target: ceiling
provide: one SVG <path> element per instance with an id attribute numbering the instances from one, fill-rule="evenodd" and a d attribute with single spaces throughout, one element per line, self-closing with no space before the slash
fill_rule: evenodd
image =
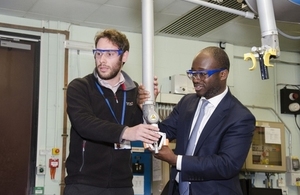
<path id="1" fill-rule="evenodd" d="M 214 42 L 220 42 L 249 47 L 256 46 L 261 46 L 261 33 L 258 19 L 248 19 L 233 14 L 202 6 L 182 0 L 153 0 L 154 14 L 154 34 L 164 36 L 195 40 Z M 107 28 L 115 28 L 121 31 L 127 32 L 142 33 L 142 0 L 0 0 L 0 14 L 24 18 L 43 20 L 60 21 L 82 26 L 92 27 L 104 29 Z M 280 50 L 285 51 L 300 52 L 300 40 L 292 39 L 279 35 Z M 300 23 L 290 22 L 281 22 L 277 21 L 276 24 L 279 29 L 285 33 L 292 36 L 300 37 Z M 216 0 L 223 2 L 219 5 L 241 10 L 248 11 L 242 8 L 242 4 L 238 3 L 239 0 Z M 213 0 L 208 1 L 217 4 L 219 4 Z M 300 19 L 300 12 L 297 12 L 298 15 Z M 290 13 L 287 10 L 286 14 Z"/>

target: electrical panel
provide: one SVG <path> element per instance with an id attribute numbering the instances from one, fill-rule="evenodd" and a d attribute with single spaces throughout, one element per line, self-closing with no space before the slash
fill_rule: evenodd
<path id="1" fill-rule="evenodd" d="M 300 173 L 300 163 L 299 158 L 291 156 L 287 156 L 287 171 L 290 172 L 294 172 L 299 171 Z"/>
<path id="2" fill-rule="evenodd" d="M 137 141 L 133 141 L 131 142 L 132 148 L 133 150 L 131 155 L 132 157 L 132 161 L 133 181 L 132 179 L 133 185 L 134 195 L 151 195 L 152 183 L 152 154 L 149 150 L 145 150 L 143 142 Z"/>
<path id="3" fill-rule="evenodd" d="M 286 173 L 287 184 L 293 186 L 300 186 L 300 162 L 298 157 L 288 156 L 287 157 L 287 175 Z"/>
<path id="4" fill-rule="evenodd" d="M 280 97 L 281 109 L 281 113 L 286 114 L 296 114 L 294 115 L 300 114 L 300 90 L 290 89 L 289 89 L 285 87 L 280 90 Z"/>
<path id="5" fill-rule="evenodd" d="M 194 86 L 192 81 L 188 79 L 189 78 L 185 75 L 179 74 L 181 75 L 174 75 L 170 77 L 171 83 L 171 93 L 176 94 L 182 94 L 195 93 Z"/>
<path id="6" fill-rule="evenodd" d="M 256 126 L 252 140 L 252 144 L 251 145 L 244 165 L 242 169 L 243 171 L 264 172 L 272 172 L 279 173 L 286 172 L 287 167 L 286 166 L 286 162 L 285 133 L 285 129 L 283 123 L 266 121 L 257 121 Z"/>

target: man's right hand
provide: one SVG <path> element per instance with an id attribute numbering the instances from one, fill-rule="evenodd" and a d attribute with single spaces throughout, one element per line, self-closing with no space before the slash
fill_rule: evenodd
<path id="1" fill-rule="evenodd" d="M 163 145 L 161 149 L 156 153 L 152 152 L 154 157 L 163 161 L 165 161 L 169 163 L 171 165 L 176 166 L 177 159 L 177 155 L 174 154 L 173 150 L 168 147 L 170 146 L 164 145 Z"/>
<path id="2" fill-rule="evenodd" d="M 141 141 L 148 144 L 153 144 L 153 143 L 158 141 L 160 137 L 160 134 L 158 134 L 159 129 L 158 128 L 158 127 L 148 124 L 140 124 L 133 127 L 129 127 L 125 129 L 123 134 L 122 139 L 132 141 Z"/>

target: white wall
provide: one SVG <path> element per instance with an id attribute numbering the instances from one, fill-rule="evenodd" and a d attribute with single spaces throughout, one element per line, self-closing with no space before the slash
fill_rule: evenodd
<path id="1" fill-rule="evenodd" d="M 227 42 L 226 49 L 231 61 L 230 74 L 228 84 L 232 92 L 243 104 L 253 106 L 269 107 L 275 110 L 284 121 L 291 133 L 291 151 L 292 155 L 300 157 L 299 142 L 300 144 L 300 131 L 298 130 L 294 121 L 294 116 L 280 114 L 280 106 L 279 91 L 286 84 L 300 84 L 300 66 L 294 64 L 300 63 L 300 57 L 298 53 L 284 52 L 281 53 L 280 61 L 275 63 L 273 68 L 269 68 L 269 80 L 261 80 L 258 66 L 254 71 L 248 71 L 252 64 L 250 61 L 243 61 L 243 54 L 249 52 L 250 48 L 232 45 Z M 37 154 L 37 163 L 46 165 L 48 167 L 48 160 L 51 156 L 51 148 L 55 147 L 62 148 L 63 116 L 63 105 L 64 101 L 63 90 L 64 85 L 63 81 L 64 77 L 64 36 L 59 34 L 53 34 L 33 32 L 0 27 L 0 30 L 36 35 L 41 36 L 41 41 L 42 45 L 41 50 L 40 87 L 38 133 L 38 150 L 46 151 L 45 155 Z M 170 86 L 169 76 L 176 74 L 185 74 L 186 69 L 190 69 L 193 57 L 204 47 L 218 44 L 212 43 L 186 40 L 156 36 L 154 40 L 154 74 L 158 76 L 161 87 L 163 93 L 168 93 Z M 93 43 L 95 34 L 99 29 L 78 26 L 60 22 L 30 20 L 1 15 L 0 22 L 20 25 L 69 31 L 71 40 Z M 142 82 L 142 38 L 141 34 L 123 32 L 127 35 L 131 45 L 129 58 L 123 69 L 131 75 L 133 79 L 140 83 Z M 83 76 L 92 72 L 94 65 L 93 55 L 91 51 L 85 51 L 69 50 L 69 72 L 68 77 L 70 81 L 74 78 Z M 45 186 L 45 194 L 60 194 L 61 170 L 59 167 L 56 174 L 55 180 L 51 180 L 47 169 L 46 176 L 36 176 L 36 186 Z M 277 115 L 268 109 L 249 108 L 258 120 L 278 121 Z M 257 174 L 255 177 L 255 185 L 259 187 L 264 186 L 262 182 L 265 178 L 264 174 Z M 289 194 L 294 195 L 298 193 L 296 187 L 288 186 Z M 287 130 L 286 136 L 288 144 L 289 134 Z M 288 145 L 287 146 L 287 154 L 289 154 Z M 284 177 L 284 174 L 279 175 Z"/>

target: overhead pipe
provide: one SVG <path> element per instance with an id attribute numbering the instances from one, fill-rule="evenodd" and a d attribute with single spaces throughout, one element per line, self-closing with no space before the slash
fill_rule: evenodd
<path id="1" fill-rule="evenodd" d="M 252 12 L 246 11 L 246 12 L 234 9 L 219 5 L 211 3 L 201 0 L 185 0 L 185 1 L 200 5 L 214 9 L 215 9 L 226 12 L 241 16 L 242 16 L 249 19 L 255 19 L 256 17 L 254 13 Z"/>

